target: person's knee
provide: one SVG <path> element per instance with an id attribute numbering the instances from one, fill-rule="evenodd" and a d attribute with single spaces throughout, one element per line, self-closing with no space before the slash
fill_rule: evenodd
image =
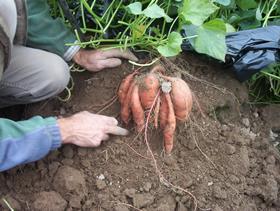
<path id="1" fill-rule="evenodd" d="M 70 76 L 70 72 L 68 64 L 60 57 L 59 56 L 55 56 L 55 57 L 52 61 L 51 67 L 49 67 L 51 71 L 50 80 L 51 78 L 51 88 L 53 88 L 53 91 L 57 93 L 57 94 L 63 91 L 67 86 L 69 82 Z"/>
<path id="2" fill-rule="evenodd" d="M 13 46 L 12 55 L 10 64 L 2 76 L 0 98 L 5 99 L 10 104 L 22 104 L 36 102 L 55 96 L 64 90 L 68 83 L 70 78 L 70 74 L 68 65 L 62 58 L 55 54 L 46 51 L 20 46 Z"/>
<path id="3" fill-rule="evenodd" d="M 68 64 L 60 57 L 54 54 L 50 54 L 47 56 L 49 57 L 44 59 L 41 64 L 42 66 L 43 72 L 41 76 L 42 78 L 40 79 L 42 84 L 41 90 L 41 94 L 45 95 L 44 98 L 46 98 L 54 96 L 60 93 L 67 87 L 70 77 L 70 73 Z"/>

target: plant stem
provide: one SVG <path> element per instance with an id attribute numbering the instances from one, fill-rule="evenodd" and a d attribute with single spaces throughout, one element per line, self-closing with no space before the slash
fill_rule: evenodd
<path id="1" fill-rule="evenodd" d="M 93 12 L 91 8 L 86 1 L 87 0 L 81 0 L 81 1 L 89 13 L 93 16 L 95 21 L 102 31 L 104 31 L 103 28 L 103 27 L 100 22 L 99 17 Z"/>
<path id="2" fill-rule="evenodd" d="M 266 15 L 265 20 L 263 24 L 263 27 L 267 26 L 267 23 L 271 14 L 273 11 L 276 4 L 278 0 L 275 0 L 269 11 Z"/>
<path id="3" fill-rule="evenodd" d="M 118 11 L 118 10 L 120 7 L 123 1 L 124 0 L 121 0 L 114 12 L 111 18 L 108 23 L 103 30 L 104 34 L 110 26 L 112 21 L 113 21 L 114 18 Z"/>

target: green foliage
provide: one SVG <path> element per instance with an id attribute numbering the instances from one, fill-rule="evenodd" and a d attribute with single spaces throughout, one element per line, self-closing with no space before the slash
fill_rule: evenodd
<path id="1" fill-rule="evenodd" d="M 280 25 L 280 0 L 140 0 L 136 1 L 114 0 L 109 1 L 93 0 L 67 0 L 74 16 L 75 16 L 80 25 L 81 31 L 85 34 L 88 39 L 77 43 L 83 47 L 102 48 L 129 48 L 145 50 L 154 54 L 160 54 L 166 57 L 175 56 L 181 52 L 181 44 L 187 39 L 196 51 L 222 61 L 224 61 L 226 50 L 225 37 L 226 33 L 265 26 L 272 25 Z M 279 98 L 280 92 L 280 77 L 279 64 L 265 70 L 254 76 L 250 82 L 251 95 L 261 102 L 280 102 Z M 56 17 L 61 17 L 70 26 L 69 22 L 65 18 L 63 13 L 56 0 L 49 0 L 51 8 L 51 14 Z M 181 30 L 185 31 L 188 37 L 182 38 L 180 34 Z M 80 40 L 78 34 L 76 40 Z"/>
<path id="2" fill-rule="evenodd" d="M 157 18 L 164 18 L 166 22 L 171 22 L 173 19 L 168 16 L 163 9 L 156 4 L 153 4 L 151 5 L 144 10 L 143 13 L 146 17 L 154 19 Z"/>
<path id="3" fill-rule="evenodd" d="M 254 0 L 236 0 L 236 4 L 243 10 L 245 10 L 257 8 L 258 5 L 256 1 Z"/>
<path id="4" fill-rule="evenodd" d="M 231 3 L 227 6 L 221 6 L 220 10 L 211 17 L 212 18 L 218 17 L 223 19 L 227 23 L 228 23 L 236 29 L 239 30 L 252 29 L 264 26 L 273 25 L 280 25 L 280 0 L 231 0 Z M 280 64 L 275 64 L 254 75 L 248 82 L 250 90 L 250 94 L 254 103 L 280 103 Z M 230 29 L 227 25 L 227 31 Z"/>
<path id="5" fill-rule="evenodd" d="M 128 10 L 131 14 L 136 15 L 140 15 L 142 12 L 142 6 L 141 2 L 136 2 L 129 4 L 127 7 Z"/>
<path id="6" fill-rule="evenodd" d="M 215 0 L 212 2 L 217 3 L 224 6 L 229 6 L 231 4 L 231 0 Z"/>
<path id="7" fill-rule="evenodd" d="M 218 7 L 208 0 L 185 0 L 183 4 L 182 10 L 180 12 L 180 16 L 181 14 L 185 22 L 190 22 L 191 24 L 199 26 L 203 24 L 206 19 L 208 19 L 211 14 L 215 12 L 218 8 Z"/>
<path id="8" fill-rule="evenodd" d="M 181 36 L 178 32 L 172 32 L 169 36 L 166 44 L 164 45 L 158 46 L 157 50 L 158 50 L 160 54 L 166 57 L 170 57 L 178 55 L 182 50 L 181 49 L 181 45 L 183 41 L 182 37 Z"/>
<path id="9" fill-rule="evenodd" d="M 129 47 L 131 48 L 148 50 L 166 57 L 178 55 L 181 51 L 180 46 L 184 40 L 190 39 L 194 40 L 194 49 L 201 53 L 207 54 L 212 57 L 224 61 L 226 49 L 225 42 L 225 24 L 222 20 L 211 22 L 210 15 L 214 13 L 219 9 L 218 5 L 228 5 L 231 0 L 217 0 L 217 5 L 210 0 L 155 0 L 129 1 L 128 4 L 121 0 L 113 0 L 107 5 L 107 9 L 99 14 L 99 11 L 104 7 L 105 1 L 92 0 L 90 1 L 82 0 L 68 0 L 72 12 L 80 23 L 81 29 L 89 39 L 83 42 L 77 43 L 83 47 L 88 47 L 125 48 Z M 199 28 L 194 35 L 187 31 L 188 37 L 182 38 L 179 32 L 184 25 L 195 25 Z M 49 0 L 52 8 L 52 14 L 55 16 L 60 16 L 64 18 L 62 11 L 53 0 Z M 110 37 L 110 33 L 115 35 Z M 207 43 L 203 41 L 207 39 Z"/>
<path id="10" fill-rule="evenodd" d="M 211 55 L 212 57 L 222 61 L 226 60 L 225 59 L 226 50 L 225 37 L 226 31 L 226 27 L 225 23 L 221 20 L 219 19 L 215 19 L 205 23 L 198 28 L 198 36 L 195 41 L 195 50 L 200 53 L 205 53 L 203 54 Z"/>
<path id="11" fill-rule="evenodd" d="M 253 77 L 249 82 L 249 87 L 251 91 L 250 93 L 252 97 L 254 103 L 268 104 L 275 103 L 280 103 L 280 64 L 273 64 L 263 70 L 259 73 L 253 76 Z"/>
<path id="12" fill-rule="evenodd" d="M 156 4 L 156 3 L 149 6 L 144 10 L 142 12 L 142 6 L 141 2 L 136 2 L 129 4 L 127 7 L 131 14 L 136 15 L 140 15 L 142 14 L 149 18 L 155 19 L 160 18 L 165 18 L 166 22 L 171 22 L 173 19 L 168 16 L 163 9 Z"/>

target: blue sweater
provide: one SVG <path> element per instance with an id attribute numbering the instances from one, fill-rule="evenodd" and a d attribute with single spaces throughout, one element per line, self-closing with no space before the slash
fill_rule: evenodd
<path id="1" fill-rule="evenodd" d="M 57 149 L 61 144 L 61 137 L 57 122 L 54 117 L 44 118 L 37 116 L 25 121 L 16 122 L 6 119 L 0 118 L 0 172 L 8 169 L 20 164 L 23 164 L 35 161 L 43 157 L 51 150 Z"/>

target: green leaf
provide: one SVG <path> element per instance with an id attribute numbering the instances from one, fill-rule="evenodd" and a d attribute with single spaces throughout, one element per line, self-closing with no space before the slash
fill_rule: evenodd
<path id="1" fill-rule="evenodd" d="M 156 4 L 152 4 L 152 5 L 148 7 L 142 12 L 146 17 L 153 18 L 165 18 L 166 22 L 171 22 L 173 19 L 168 16 L 163 9 Z"/>
<path id="2" fill-rule="evenodd" d="M 197 31 L 199 27 L 200 26 L 196 26 L 192 24 L 188 24 L 190 25 L 183 25 L 182 28 L 183 33 L 184 31 L 184 36 L 190 37 L 193 36 L 197 35 Z M 188 40 L 193 47 L 194 47 L 195 38 L 189 38 Z"/>
<path id="3" fill-rule="evenodd" d="M 198 32 L 198 36 L 195 41 L 195 50 L 200 53 L 206 54 L 212 57 L 222 61 L 225 61 L 226 49 L 227 51 L 225 40 L 226 31 L 226 27 L 225 23 L 221 20 L 217 19 L 215 19 L 206 23 L 199 27 Z"/>
<path id="4" fill-rule="evenodd" d="M 242 21 L 239 25 L 240 30 L 245 30 L 258 28 L 262 26 L 262 25 L 261 21 L 260 21 L 256 19 L 252 19 L 254 20 Z"/>
<path id="5" fill-rule="evenodd" d="M 132 14 L 134 15 L 138 15 L 142 13 L 142 3 L 140 2 L 136 2 L 129 4 L 127 7 L 128 11 Z"/>
<path id="6" fill-rule="evenodd" d="M 258 7 L 258 5 L 256 1 L 254 0 L 236 0 L 236 4 L 243 10 L 254 9 Z"/>
<path id="7" fill-rule="evenodd" d="M 181 12 L 180 10 L 180 15 L 183 17 L 186 22 L 190 22 L 195 25 L 202 25 L 205 20 L 213 13 L 219 8 L 215 5 L 209 0 L 185 0 Z"/>
<path id="8" fill-rule="evenodd" d="M 224 6 L 229 6 L 231 4 L 231 0 L 216 0 L 212 1 L 215 2 Z"/>
<path id="9" fill-rule="evenodd" d="M 229 33 L 236 32 L 236 29 L 230 24 L 226 23 L 225 26 L 226 24 L 226 32 Z"/>
<path id="10" fill-rule="evenodd" d="M 166 57 L 170 57 L 178 55 L 182 50 L 181 49 L 181 45 L 183 41 L 182 37 L 181 36 L 178 32 L 172 32 L 169 36 L 166 44 L 161 46 L 158 46 L 157 49 L 162 56 Z"/>
<path id="11" fill-rule="evenodd" d="M 236 26 L 245 22 L 252 22 L 256 20 L 256 10 L 248 10 L 246 11 L 242 11 L 236 12 L 230 16 L 230 19 L 229 17 L 228 21 L 231 25 Z"/>

